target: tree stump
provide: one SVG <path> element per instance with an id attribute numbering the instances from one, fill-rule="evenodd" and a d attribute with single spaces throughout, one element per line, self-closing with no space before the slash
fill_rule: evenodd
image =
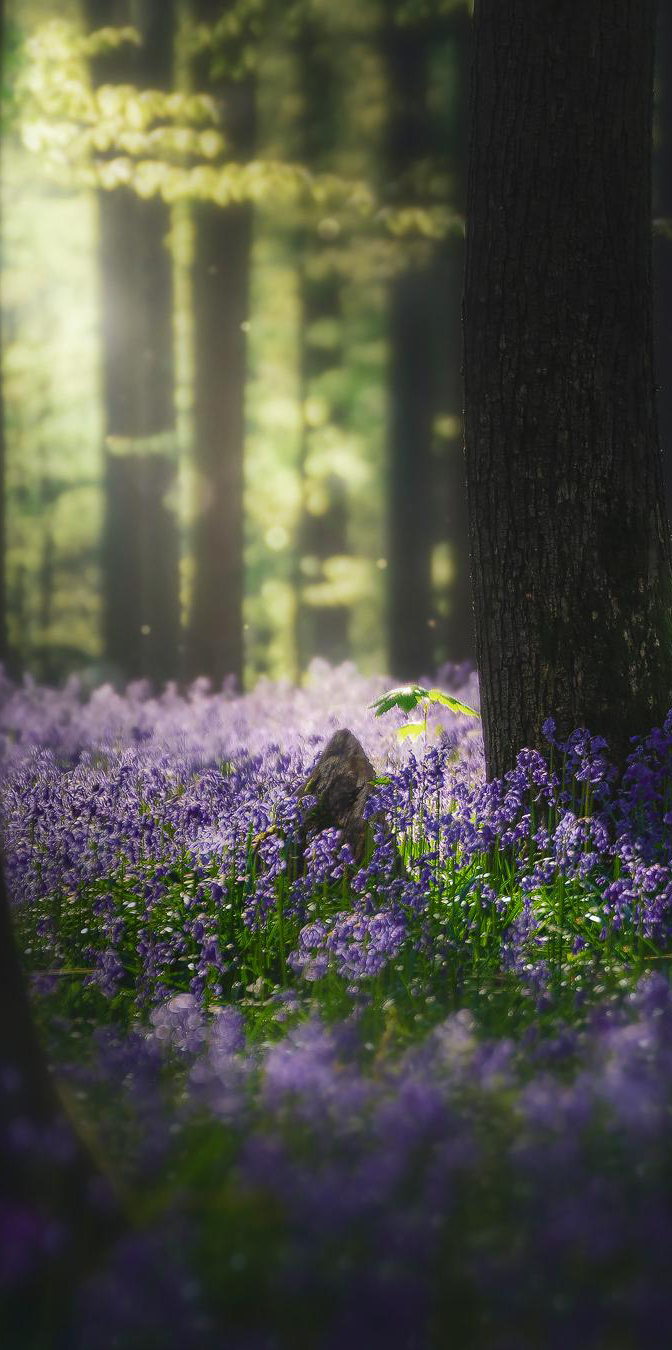
<path id="1" fill-rule="evenodd" d="M 347 729 L 340 729 L 332 736 L 303 787 L 301 795 L 312 795 L 318 800 L 308 812 L 305 821 L 305 845 L 314 836 L 326 828 L 337 828 L 342 831 L 343 841 L 349 845 L 357 863 L 361 862 L 365 854 L 368 822 L 364 816 L 364 808 L 374 786 L 376 771 L 357 738 Z"/>

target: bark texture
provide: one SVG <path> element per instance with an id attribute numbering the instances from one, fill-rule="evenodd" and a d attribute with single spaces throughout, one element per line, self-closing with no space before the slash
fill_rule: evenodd
<path id="1" fill-rule="evenodd" d="M 300 797 L 308 796 L 316 800 L 306 812 L 303 825 L 291 848 L 289 860 L 289 871 L 291 878 L 304 874 L 306 867 L 306 849 L 315 837 L 328 828 L 340 830 L 342 843 L 348 843 L 357 866 L 370 857 L 375 826 L 381 826 L 389 838 L 389 826 L 383 813 L 377 813 L 367 819 L 364 808 L 374 787 L 376 772 L 361 744 L 349 729 L 340 729 L 333 734 L 300 791 Z M 252 843 L 255 850 L 271 836 L 285 838 L 280 828 L 274 825 L 258 834 Z M 257 870 L 263 870 L 263 861 L 257 852 Z M 400 872 L 402 867 L 400 858 L 396 865 Z"/>
<path id="2" fill-rule="evenodd" d="M 179 544 L 176 514 L 169 497 L 175 481 L 176 449 L 165 443 L 175 434 L 172 260 L 166 243 L 171 220 L 168 207 L 159 198 L 140 199 L 130 188 L 100 193 L 100 257 L 105 427 L 105 519 L 102 555 L 104 652 L 114 670 L 124 678 L 148 677 L 155 686 L 179 674 Z M 172 83 L 174 26 L 172 0 L 87 0 L 90 27 L 133 23 L 142 31 L 142 47 L 125 46 L 92 62 L 95 83 L 130 83 L 142 88 L 170 88 Z"/>
<path id="3" fill-rule="evenodd" d="M 222 208 L 210 203 L 198 203 L 193 210 L 194 236 L 193 286 L 195 362 L 194 408 L 195 428 L 194 461 L 198 476 L 198 508 L 193 535 L 195 573 L 188 641 L 188 664 L 191 676 L 207 675 L 217 687 L 226 676 L 233 675 L 240 685 L 243 674 L 243 498 L 244 404 L 246 373 L 246 321 L 248 317 L 252 218 L 251 204 L 244 203 Z M 199 88 L 208 91 L 217 101 L 227 140 L 227 157 L 242 163 L 253 156 L 256 136 L 255 85 L 252 75 L 235 80 L 213 73 L 210 55 L 199 61 L 193 76 Z M 196 0 L 195 15 L 200 22 L 214 24 L 231 7 L 218 0 Z"/>
<path id="4" fill-rule="evenodd" d="M 348 843 L 358 864 L 364 857 L 369 832 L 364 814 L 364 808 L 372 790 L 376 772 L 359 741 L 347 728 L 334 733 L 318 760 L 302 792 L 316 797 L 316 803 L 306 818 L 302 852 L 305 845 L 319 832 L 329 827 L 341 829 L 344 842 Z"/>
<path id="5" fill-rule="evenodd" d="M 654 216 L 661 221 L 661 226 L 654 234 L 654 285 L 656 368 L 660 435 L 668 516 L 672 514 L 672 13 L 667 3 L 658 5 L 657 44 L 657 88 L 658 92 L 656 138 L 657 152 L 654 162 Z"/>
<path id="6" fill-rule="evenodd" d="M 476 0 L 465 290 L 465 434 L 477 645 L 488 775 L 499 775 L 511 766 L 520 747 L 541 745 L 544 717 L 554 715 L 562 734 L 581 724 L 608 738 L 616 759 L 623 760 L 631 737 L 663 718 L 672 700 L 672 662 L 670 542 L 663 493 L 653 374 L 651 255 L 651 158 L 654 0 L 555 0 L 541 7 L 536 0 Z"/>

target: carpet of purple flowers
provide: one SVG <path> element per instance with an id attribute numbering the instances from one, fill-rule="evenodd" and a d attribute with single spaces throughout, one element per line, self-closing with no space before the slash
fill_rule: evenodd
<path id="1" fill-rule="evenodd" d="M 71 1111 L 128 1216 L 128 1228 L 81 1283 L 64 1344 L 71 1348 L 231 1346 L 236 1350 L 340 1346 L 527 1350 L 571 1344 L 596 1350 L 667 1347 L 672 1316 L 672 996 L 666 970 L 672 951 L 672 718 L 634 746 L 626 772 L 617 779 L 605 743 L 581 729 L 561 744 L 549 720 L 547 757 L 526 749 L 506 779 L 485 785 L 478 723 L 433 706 L 424 738 L 399 741 L 400 712 L 376 720 L 369 708 L 385 684 L 316 665 L 306 689 L 262 684 L 251 695 L 211 694 L 203 684 L 151 698 L 147 690 L 4 688 L 0 722 L 4 848 L 19 941 L 38 1016 Z M 309 803 L 300 790 L 326 740 L 341 725 L 358 735 L 379 775 L 370 803 L 372 846 L 359 866 L 334 829 L 316 836 L 299 866 L 296 844 Z M 14 1290 L 68 1246 L 67 1226 L 0 1208 L 0 1289 Z M 45 1151 L 49 1143 L 13 1120 L 9 1109 L 2 1150 Z M 467 703 L 478 701 L 474 676 L 452 668 L 437 681 Z M 0 1077 L 0 1091 L 11 1109 L 11 1084 Z"/>

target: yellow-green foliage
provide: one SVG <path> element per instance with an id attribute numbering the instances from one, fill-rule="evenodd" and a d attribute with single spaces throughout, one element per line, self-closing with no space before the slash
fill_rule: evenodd
<path id="1" fill-rule="evenodd" d="M 396 206 L 381 203 L 371 182 L 341 173 L 313 173 L 305 164 L 284 160 L 259 158 L 243 164 L 227 158 L 227 139 L 221 123 L 221 109 L 210 94 L 191 90 L 161 91 L 124 84 L 93 87 L 88 72 L 88 59 L 123 45 L 140 43 L 140 35 L 134 28 L 107 28 L 85 36 L 68 20 L 55 20 L 43 25 L 26 40 L 26 59 L 18 87 L 21 133 L 25 148 L 39 157 L 41 168 L 60 184 L 106 190 L 129 186 L 142 197 L 160 196 L 170 204 L 185 200 L 212 201 L 223 207 L 242 200 L 277 210 L 298 205 L 320 211 L 339 208 L 344 228 L 388 231 L 393 236 L 439 239 L 462 222 L 447 202 L 427 201 L 426 205 Z M 208 46 L 218 50 L 241 35 L 244 9 L 247 23 L 245 50 L 254 50 L 257 60 L 264 4 L 246 2 L 227 13 L 213 31 L 201 25 L 185 31 L 196 52 Z"/>
<path id="2" fill-rule="evenodd" d="M 297 595 L 305 606 L 348 606 L 350 648 L 364 670 L 383 667 L 387 554 L 385 493 L 388 359 L 386 311 L 389 282 L 399 271 L 428 263 L 439 240 L 462 228 L 449 175 L 436 163 L 417 164 L 406 201 L 388 199 L 383 166 L 388 91 L 376 33 L 385 9 L 378 0 L 288 0 L 238 0 L 214 30 L 184 23 L 177 39 L 177 88 L 169 91 L 92 83 L 90 59 L 139 40 L 133 28 L 83 33 L 74 0 L 63 0 L 60 19 L 44 22 L 53 0 L 10 0 L 26 35 L 16 83 L 17 133 L 3 155 L 3 269 L 5 390 L 7 403 L 8 569 L 12 638 L 27 665 L 40 674 L 51 667 L 43 654 L 71 647 L 91 662 L 100 656 L 99 556 L 103 497 L 96 192 L 126 187 L 145 197 L 160 195 L 171 207 L 170 248 L 174 265 L 178 486 L 175 503 L 181 530 L 181 592 L 184 618 L 188 616 L 193 576 L 190 529 L 202 494 L 192 459 L 193 343 L 190 280 L 193 209 L 199 202 L 255 204 L 255 220 L 249 317 L 245 458 L 245 630 L 247 678 L 295 673 Z M 307 14 L 326 32 L 348 87 L 336 143 L 317 169 L 301 162 L 295 38 Z M 224 105 L 208 91 L 191 87 L 194 68 L 210 58 L 212 76 L 224 83 L 256 70 L 259 131 L 257 157 L 244 164 L 230 158 Z M 300 386 L 300 268 L 339 276 L 341 317 L 312 324 L 309 342 L 338 352 L 326 373 Z M 323 560 L 297 548 L 302 512 L 320 519 L 334 477 L 345 487 L 348 521 L 344 552 Z M 459 409 L 448 407 L 436 439 L 459 432 Z M 107 452 L 132 453 L 165 445 L 107 443 Z"/>

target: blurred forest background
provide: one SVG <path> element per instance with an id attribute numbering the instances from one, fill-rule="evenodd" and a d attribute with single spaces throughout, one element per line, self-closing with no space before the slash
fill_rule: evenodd
<path id="1" fill-rule="evenodd" d="M 92 681 L 234 679 L 249 686 L 261 675 L 299 677 L 316 655 L 407 678 L 473 657 L 461 410 L 461 294 L 468 142 L 470 11 L 462 0 L 157 0 L 5 0 L 1 171 L 3 466 L 0 654 L 9 670 L 53 682 L 79 671 Z M 661 12 L 657 96 L 655 195 L 658 353 L 663 447 L 672 435 L 672 230 L 671 19 Z"/>

